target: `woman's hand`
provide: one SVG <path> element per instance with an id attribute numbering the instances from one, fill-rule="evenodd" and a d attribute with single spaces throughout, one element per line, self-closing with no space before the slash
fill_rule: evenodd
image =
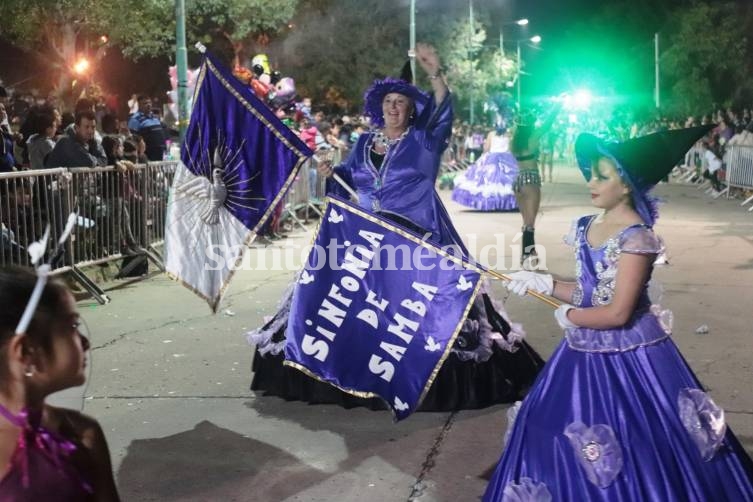
<path id="1" fill-rule="evenodd" d="M 327 178 L 331 177 L 333 175 L 334 171 L 333 167 L 331 162 L 327 161 L 321 161 L 316 165 L 317 173 L 321 176 Z"/>
<path id="2" fill-rule="evenodd" d="M 416 59 L 420 65 L 427 73 L 430 77 L 433 76 L 438 75 L 441 69 L 440 61 L 438 56 L 434 47 L 428 44 L 422 43 L 418 43 L 415 49 Z"/>

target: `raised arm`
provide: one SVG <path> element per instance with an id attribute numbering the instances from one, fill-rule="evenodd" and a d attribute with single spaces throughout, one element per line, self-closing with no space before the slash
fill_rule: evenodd
<path id="1" fill-rule="evenodd" d="M 437 105 L 441 105 L 448 93 L 448 88 L 442 70 L 439 58 L 433 46 L 423 43 L 416 44 L 416 60 L 427 74 L 431 83 Z"/>

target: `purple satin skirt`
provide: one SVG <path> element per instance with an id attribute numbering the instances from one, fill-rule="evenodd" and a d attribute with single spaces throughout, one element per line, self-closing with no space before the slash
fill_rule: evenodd
<path id="1" fill-rule="evenodd" d="M 663 501 L 753 501 L 753 464 L 730 429 L 722 427 L 713 456 L 705 460 L 697 438 L 708 438 L 702 427 L 693 429 L 678 398 L 689 391 L 702 396 L 700 384 L 671 339 L 666 338 L 647 345 L 617 353 L 598 353 L 573 350 L 564 339 L 540 374 L 516 416 L 501 458 L 484 496 L 484 501 L 519 501 L 547 500 L 547 491 L 553 501 L 602 501 L 606 502 Z"/>

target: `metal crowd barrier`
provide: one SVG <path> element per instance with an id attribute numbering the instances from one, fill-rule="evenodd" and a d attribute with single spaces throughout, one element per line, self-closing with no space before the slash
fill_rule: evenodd
<path id="1" fill-rule="evenodd" d="M 51 230 L 50 241 L 57 241 L 71 211 L 78 210 L 77 221 L 62 258 L 52 265 L 54 274 L 68 273 L 101 303 L 109 302 L 107 295 L 82 271 L 83 267 L 119 260 L 127 256 L 142 258 L 129 260 L 131 269 L 147 258 L 159 268 L 165 270 L 157 247 L 163 243 L 165 231 L 164 225 L 169 191 L 177 164 L 174 160 L 135 166 L 135 169 L 122 172 L 112 167 L 32 170 L 0 174 L 0 265 L 29 266 L 28 245 L 41 238 L 48 224 Z M 120 274 L 125 275 L 128 271 L 127 266 L 121 269 Z"/>
<path id="2" fill-rule="evenodd" d="M 727 186 L 727 198 L 729 198 L 729 188 L 739 188 L 749 190 L 753 190 L 753 146 L 731 145 L 727 150 L 725 157 L 727 163 L 726 170 L 725 182 Z M 753 201 L 753 195 L 742 202 L 743 206 L 752 201 Z"/>
<path id="3" fill-rule="evenodd" d="M 53 274 L 69 274 L 102 304 L 111 301 L 104 291 L 84 273 L 83 268 L 132 257 L 128 265 L 121 266 L 120 277 L 147 259 L 164 271 L 161 247 L 164 242 L 166 214 L 170 190 L 178 161 L 146 163 L 124 171 L 112 167 L 30 170 L 0 174 L 0 266 L 13 265 L 30 266 L 28 245 L 41 238 L 48 224 L 51 230 L 50 241 L 57 241 L 71 212 L 78 211 L 77 221 L 62 257 L 53 264 Z M 326 180 L 317 174 L 315 157 L 304 164 L 282 202 L 282 217 L 307 230 L 304 224 L 314 213 L 320 217 L 326 190 Z M 342 161 L 341 151 L 335 149 L 317 156 L 329 158 L 335 166 Z"/>

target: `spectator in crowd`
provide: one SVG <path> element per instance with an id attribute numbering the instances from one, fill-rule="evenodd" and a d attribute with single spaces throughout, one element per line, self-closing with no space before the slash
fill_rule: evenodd
<path id="1" fill-rule="evenodd" d="M 312 124 L 308 118 L 304 116 L 301 119 L 299 125 L 299 136 L 304 143 L 313 151 L 317 150 L 316 149 L 317 143 L 317 136 L 319 133 L 316 127 Z"/>
<path id="2" fill-rule="evenodd" d="M 164 159 L 166 148 L 166 135 L 165 128 L 157 115 L 153 112 L 151 99 L 145 95 L 138 96 L 138 111 L 131 116 L 128 123 L 128 126 L 132 133 L 137 134 L 143 137 L 146 145 L 146 156 L 151 161 L 160 161 Z"/>
<path id="3" fill-rule="evenodd" d="M 114 175 L 115 182 L 107 185 L 103 195 L 112 211 L 113 220 L 112 227 L 111 244 L 116 253 L 119 250 L 123 255 L 135 255 L 141 253 L 131 229 L 128 201 L 132 192 L 131 182 L 127 173 L 135 168 L 134 163 L 126 159 L 124 153 L 124 147 L 119 137 L 115 136 L 105 136 L 102 143 L 107 159 L 107 164 L 115 167 L 116 171 L 108 174 Z"/>
<path id="4" fill-rule="evenodd" d="M 9 101 L 9 97 L 6 88 L 0 85 L 0 105 L 2 105 L 4 109 L 8 106 Z M 0 126 L 6 126 L 6 128 L 10 129 L 10 125 L 7 113 L 6 113 L 4 118 L 0 120 Z"/>
<path id="5" fill-rule="evenodd" d="M 95 133 L 96 118 L 93 111 L 86 110 L 75 113 L 74 128 L 66 130 L 66 134 L 59 139 L 45 161 L 45 167 L 51 168 L 58 167 L 90 167 L 105 166 L 108 162 L 100 145 L 94 141 Z"/>
<path id="6" fill-rule="evenodd" d="M 55 146 L 55 141 L 56 133 L 60 123 L 60 115 L 58 111 L 50 106 L 46 105 L 38 108 L 34 122 L 34 129 L 26 144 L 29 160 L 29 165 L 31 169 L 43 169 L 45 166 L 45 159 Z"/>
<path id="7" fill-rule="evenodd" d="M 701 144 L 704 158 L 706 162 L 707 168 L 703 173 L 703 177 L 709 180 L 716 191 L 721 191 L 722 188 L 717 176 L 717 172 L 722 168 L 722 160 L 707 141 L 703 141 Z"/>
<path id="8" fill-rule="evenodd" d="M 717 133 L 719 138 L 719 144 L 724 145 L 731 139 L 734 134 L 734 129 L 730 125 L 727 118 L 721 117 L 723 118 L 719 121 L 719 125 L 717 129 Z"/>
<path id="9" fill-rule="evenodd" d="M 732 146 L 736 145 L 741 146 L 753 146 L 753 132 L 750 131 L 753 127 L 753 124 L 749 124 L 746 126 L 741 123 L 736 128 L 736 133 L 730 140 L 727 144 L 727 146 Z"/>
<path id="10" fill-rule="evenodd" d="M 148 160 L 145 154 L 146 145 L 142 137 L 133 134 L 129 140 L 125 140 L 123 144 L 124 158 L 136 164 L 145 164 Z"/>
<path id="11" fill-rule="evenodd" d="M 68 128 L 71 127 L 75 120 L 75 115 L 70 112 L 63 112 L 61 115 L 61 122 L 56 135 L 59 136 L 63 135 Z"/>
<path id="12" fill-rule="evenodd" d="M 114 136 L 119 135 L 118 121 L 116 115 L 109 113 L 103 115 L 101 122 L 101 126 L 103 134 L 107 136 Z"/>
<path id="13" fill-rule="evenodd" d="M 0 172 L 7 172 L 15 170 L 15 159 L 13 151 L 14 141 L 14 136 L 6 125 L 8 116 L 4 104 L 0 103 Z"/>

